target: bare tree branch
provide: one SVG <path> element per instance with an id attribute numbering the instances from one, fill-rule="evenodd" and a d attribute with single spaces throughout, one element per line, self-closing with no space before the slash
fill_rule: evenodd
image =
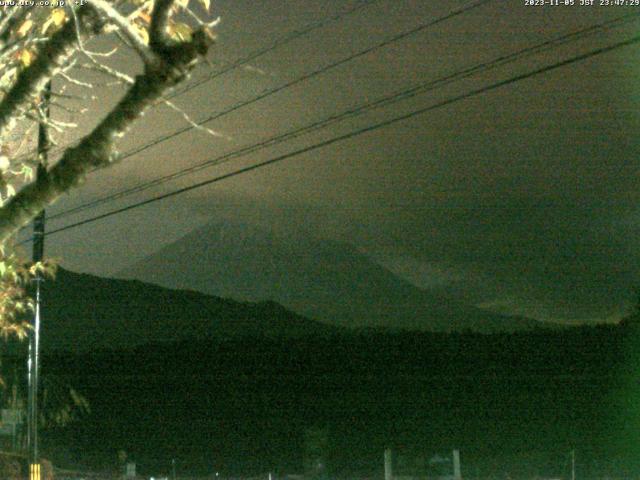
<path id="1" fill-rule="evenodd" d="M 134 78 L 126 74 L 108 66 L 99 62 L 94 59 L 89 55 L 86 55 L 92 60 L 92 64 L 86 64 L 80 65 L 80 68 L 96 71 L 103 73 L 118 80 L 117 83 L 134 84 Z"/>
<path id="2" fill-rule="evenodd" d="M 12 28 L 15 25 L 22 21 L 34 7 L 32 6 L 14 6 L 10 12 L 0 21 L 0 39 L 4 38 Z"/>
<path id="3" fill-rule="evenodd" d="M 193 120 L 189 114 L 167 98 L 163 98 L 162 101 L 165 104 L 170 108 L 181 115 L 186 122 L 193 128 L 204 132 L 214 137 L 223 138 L 230 140 L 230 137 L 229 137 L 203 125 Z"/>
<path id="4" fill-rule="evenodd" d="M 92 6 L 101 11 L 107 18 L 111 22 L 116 25 L 145 63 L 149 63 L 154 61 L 149 48 L 141 36 L 134 28 L 129 20 L 118 12 L 108 1 L 102 0 L 92 0 Z"/>
<path id="5" fill-rule="evenodd" d="M 93 89 L 94 85 L 88 82 L 84 82 L 75 78 L 70 76 L 64 72 L 60 72 L 60 74 L 58 74 L 68 82 L 75 85 L 84 87 L 89 89 Z"/>
<path id="6" fill-rule="evenodd" d="M 34 62 L 20 73 L 17 80 L 0 104 L 0 138 L 6 133 L 11 119 L 19 109 L 27 104 L 33 96 L 41 91 L 48 80 L 62 68 L 65 62 L 74 50 L 73 46 L 76 39 L 76 31 L 73 22 L 68 22 L 57 32 L 40 49 Z M 79 14 L 84 15 L 91 10 L 86 7 L 81 7 Z M 98 20 L 94 18 L 94 27 L 99 29 Z"/>
<path id="7" fill-rule="evenodd" d="M 50 171 L 22 189 L 0 211 L 0 243 L 4 242 L 21 227 L 27 223 L 41 210 L 75 185 L 79 183 L 90 170 L 107 166 L 116 160 L 113 145 L 116 138 L 124 134 L 138 117 L 155 102 L 162 99 L 163 93 L 183 80 L 193 67 L 198 56 L 206 54 L 209 42 L 204 32 L 198 31 L 194 33 L 190 42 L 180 43 L 168 43 L 165 37 L 163 27 L 166 23 L 166 16 L 171 5 L 171 0 L 157 0 L 152 23 L 156 31 L 153 50 L 156 55 L 155 62 L 146 65 L 144 73 L 136 77 L 134 83 L 116 106 L 77 146 L 67 149 L 60 160 Z M 71 24 L 70 31 L 71 42 L 76 38 Z"/>
<path id="8" fill-rule="evenodd" d="M 26 309 L 33 304 L 23 286 L 41 269 L 52 268 L 41 262 L 27 269 L 23 261 L 14 249 L 11 240 L 19 228 L 30 222 L 36 214 L 83 180 L 88 173 L 108 166 L 117 161 L 116 142 L 148 108 L 162 102 L 177 111 L 193 126 L 202 128 L 177 106 L 165 99 L 165 93 L 187 77 L 195 65 L 198 56 L 205 56 L 213 34 L 210 30 L 218 21 L 207 22 L 188 10 L 188 2 L 181 1 L 181 9 L 174 8 L 173 0 L 140 0 L 92 0 L 79 7 L 43 9 L 29 8 L 7 9 L 0 11 L 0 207 L 0 335 L 25 335 L 28 325 L 21 320 Z M 72 85 L 94 92 L 99 83 L 86 80 L 83 74 L 74 75 L 76 67 L 92 69 L 115 78 L 125 89 L 122 98 L 91 131 L 72 146 L 54 149 L 63 156 L 52 166 L 45 166 L 39 153 L 19 153 L 33 144 L 29 130 L 40 124 L 49 127 L 52 132 L 64 132 L 76 125 L 74 116 L 52 120 L 45 113 L 52 105 L 74 114 L 63 99 L 80 99 L 84 97 L 67 93 L 66 88 Z M 144 72 L 134 78 L 99 60 L 113 55 L 116 50 L 102 54 L 88 50 L 84 44 L 97 35 L 115 32 L 113 40 L 121 41 L 143 59 Z M 55 75 L 64 81 L 46 104 L 40 98 L 44 86 Z M 176 20 L 188 16 L 189 23 L 196 23 L 201 28 L 192 33 L 192 26 Z M 89 65 L 79 65 L 77 53 L 87 57 Z M 46 151 L 52 154 L 55 143 L 52 137 Z M 128 16 L 120 13 L 121 6 L 123 11 L 136 10 Z M 38 174 L 34 180 L 36 165 Z"/>
<path id="9" fill-rule="evenodd" d="M 157 53 L 158 53 L 167 46 L 168 42 L 166 36 L 168 16 L 174 0 L 156 0 L 153 8 L 149 34 L 149 46 Z"/>

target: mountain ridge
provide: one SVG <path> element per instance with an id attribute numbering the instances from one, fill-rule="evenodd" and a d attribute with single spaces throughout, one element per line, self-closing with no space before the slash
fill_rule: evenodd
<path id="1" fill-rule="evenodd" d="M 216 338 L 257 336 L 295 338 L 300 336 L 329 335 L 340 329 L 298 315 L 273 302 L 246 303 L 207 295 L 199 292 L 172 290 L 134 280 L 107 279 L 87 274 L 80 274 L 59 268 L 55 279 L 46 281 L 43 289 L 43 309 L 42 340 L 44 349 L 65 350 L 93 350 L 103 348 L 127 348 L 152 341 L 167 342 L 192 338 Z"/>
<path id="2" fill-rule="evenodd" d="M 371 327 L 428 331 L 459 331 L 467 329 L 486 332 L 558 327 L 554 324 L 521 317 L 509 316 L 484 310 L 441 293 L 422 290 L 396 275 L 347 244 L 312 238 L 295 232 L 287 234 L 237 222 L 210 223 L 191 232 L 116 275 L 120 278 L 134 278 L 170 288 L 197 290 L 208 294 L 248 301 L 272 300 L 303 316 L 343 327 L 367 328 Z"/>

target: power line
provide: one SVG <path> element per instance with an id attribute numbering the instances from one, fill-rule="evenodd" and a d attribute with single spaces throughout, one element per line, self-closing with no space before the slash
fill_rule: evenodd
<path id="1" fill-rule="evenodd" d="M 392 36 L 374 45 L 361 50 L 338 61 L 322 67 L 277 87 L 265 91 L 257 96 L 247 100 L 239 102 L 220 112 L 212 115 L 201 121 L 199 125 L 209 122 L 282 91 L 365 55 L 450 19 L 456 17 L 492 1 L 493 0 L 476 0 L 476 1 L 433 20 L 419 25 L 407 31 Z M 155 139 L 148 143 L 125 152 L 120 159 L 128 158 L 164 141 L 191 130 L 195 127 L 190 125 L 181 129 Z M 58 152 L 70 146 L 70 144 L 55 150 Z M 180 93 L 184 93 L 191 88 L 186 88 Z M 192 86 L 194 88 L 204 82 Z M 95 169 L 91 173 L 100 169 Z"/>
<path id="2" fill-rule="evenodd" d="M 435 20 L 422 24 L 412 29 L 393 36 L 382 42 L 359 52 L 340 61 L 327 67 L 330 69 L 347 62 L 390 44 L 400 40 L 428 28 L 479 7 L 493 0 L 478 0 Z M 179 94 L 183 93 L 202 84 L 207 82 L 211 79 L 215 78 L 219 75 L 216 73 L 211 76 L 188 86 L 183 89 Z M 251 57 L 248 61 L 243 61 L 238 65 L 242 65 L 262 54 Z M 273 48 L 267 48 L 264 53 L 270 52 Z M 352 13 L 352 10 L 342 15 L 343 16 Z M 311 76 L 317 75 L 312 72 Z M 367 2 L 365 6 L 372 2 Z M 304 80 L 311 77 L 305 77 Z"/>
<path id="3" fill-rule="evenodd" d="M 366 48 L 335 62 L 320 68 L 272 89 L 268 90 L 257 96 L 245 101 L 236 104 L 227 109 L 212 115 L 197 123 L 200 125 L 212 121 L 246 106 L 254 103 L 316 76 L 320 75 L 339 66 L 419 32 L 472 10 L 492 1 L 493 0 L 478 0 L 467 5 L 435 19 L 408 30 L 392 36 L 372 46 Z M 147 143 L 126 152 L 119 159 L 124 160 L 158 144 L 180 135 L 196 127 L 190 125 L 166 135 L 161 136 Z M 63 149 L 67 147 L 60 147 Z"/>
<path id="4" fill-rule="evenodd" d="M 212 80 L 228 72 L 247 64 L 247 63 L 275 50 L 280 47 L 294 40 L 304 36 L 315 30 L 321 28 L 330 23 L 335 22 L 364 8 L 378 1 L 379 0 L 364 0 L 351 8 L 341 13 L 334 15 L 315 23 L 310 24 L 298 31 L 294 31 L 279 38 L 272 42 L 272 44 L 262 49 L 257 50 L 219 70 L 208 75 L 207 76 L 171 93 L 167 98 L 173 98 Z"/>
<path id="5" fill-rule="evenodd" d="M 170 93 L 166 98 L 171 99 L 183 94 L 226 73 L 234 70 L 248 63 L 289 43 L 331 23 L 335 22 L 379 1 L 380 0 L 362 0 L 360 3 L 340 13 L 331 16 L 317 22 L 308 24 L 301 29 L 294 31 L 274 40 L 269 46 L 255 51 L 242 58 L 235 61 L 220 70 L 211 73 L 203 78 Z M 57 153 L 71 146 L 70 144 L 53 149 L 48 150 L 50 154 Z M 24 158 L 33 155 L 34 151 L 30 151 L 20 155 L 15 158 Z"/>
<path id="6" fill-rule="evenodd" d="M 168 198 L 240 175 L 312 151 L 385 127 L 452 104 L 496 89 L 529 78 L 599 55 L 640 42 L 640 34 L 626 40 L 560 61 L 550 65 L 491 84 L 410 112 L 369 126 L 357 129 L 345 134 L 331 138 L 267 160 L 203 181 L 142 201 L 120 208 L 47 232 L 47 235 L 51 235 L 87 224 Z M 31 241 L 27 239 L 19 244 Z"/>
<path id="7" fill-rule="evenodd" d="M 213 114 L 199 122 L 198 125 L 210 122 L 282 91 L 354 60 L 412 35 L 488 3 L 493 0 L 479 0 L 433 20 L 396 35 L 325 66 L 303 75 L 281 85 L 268 90 L 250 99 L 239 102 L 220 112 Z M 149 142 L 124 153 L 121 159 L 126 159 L 158 144 L 182 134 L 196 127 L 189 125 L 169 134 L 161 136 Z"/>
<path id="8" fill-rule="evenodd" d="M 584 28 L 502 56 L 490 61 L 474 65 L 462 70 L 437 79 L 422 83 L 409 89 L 398 92 L 328 117 L 305 126 L 297 128 L 206 161 L 108 195 L 50 216 L 50 220 L 65 217 L 78 212 L 149 189 L 153 187 L 212 166 L 222 164 L 234 158 L 245 156 L 254 152 L 327 127 L 344 119 L 358 115 L 372 109 L 389 105 L 427 92 L 464 78 L 510 63 L 528 56 L 552 49 L 564 44 L 581 39 L 605 29 L 639 19 L 640 13 L 634 13 Z"/>
<path id="9" fill-rule="evenodd" d="M 332 63 L 296 78 L 277 87 L 265 91 L 257 96 L 247 100 L 239 102 L 224 110 L 201 120 L 198 125 L 210 122 L 244 107 L 250 105 L 282 91 L 347 63 L 412 35 L 481 6 L 493 0 L 478 0 L 472 3 L 451 12 L 436 19 L 390 37 L 372 46 L 366 48 Z M 194 126 L 189 125 L 181 129 L 155 139 L 147 143 L 126 152 L 119 158 L 122 160 L 135 155 L 147 149 L 195 128 Z M 68 147 L 68 145 L 57 151 Z"/>

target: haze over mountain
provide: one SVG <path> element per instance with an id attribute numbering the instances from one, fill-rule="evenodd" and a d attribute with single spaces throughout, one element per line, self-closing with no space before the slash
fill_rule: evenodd
<path id="1" fill-rule="evenodd" d="M 269 231 L 260 227 L 238 223 L 208 223 L 120 273 L 121 278 L 137 279 L 175 289 L 191 289 L 213 295 L 248 301 L 272 300 L 299 314 L 335 325 L 360 328 L 373 327 L 442 331 L 471 329 L 481 331 L 492 331 L 528 329 L 546 324 L 530 319 L 500 315 L 472 306 L 444 294 L 420 289 L 397 276 L 348 245 L 314 238 L 298 233 Z"/>

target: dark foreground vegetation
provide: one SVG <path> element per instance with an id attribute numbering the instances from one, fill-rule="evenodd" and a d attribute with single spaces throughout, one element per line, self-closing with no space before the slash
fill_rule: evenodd
<path id="1" fill-rule="evenodd" d="M 364 332 L 305 338 L 246 337 L 216 341 L 195 339 L 79 354 L 61 353 L 45 355 L 42 373 L 64 379 L 88 397 L 93 411 L 78 424 L 44 434 L 45 449 L 56 463 L 101 468 L 114 464 L 119 449 L 138 462 L 140 471 L 168 472 L 172 457 L 186 473 L 242 474 L 302 471 L 305 451 L 305 432 L 320 427 L 328 435 L 324 454 L 329 472 L 336 474 L 382 475 L 382 450 L 393 446 L 405 468 L 416 468 L 434 453 L 460 448 L 465 476 L 544 475 L 569 476 L 569 451 L 577 450 L 577 472 L 584 477 L 640 474 L 640 330 L 633 319 L 618 325 L 487 335 L 468 333 L 452 334 Z"/>

